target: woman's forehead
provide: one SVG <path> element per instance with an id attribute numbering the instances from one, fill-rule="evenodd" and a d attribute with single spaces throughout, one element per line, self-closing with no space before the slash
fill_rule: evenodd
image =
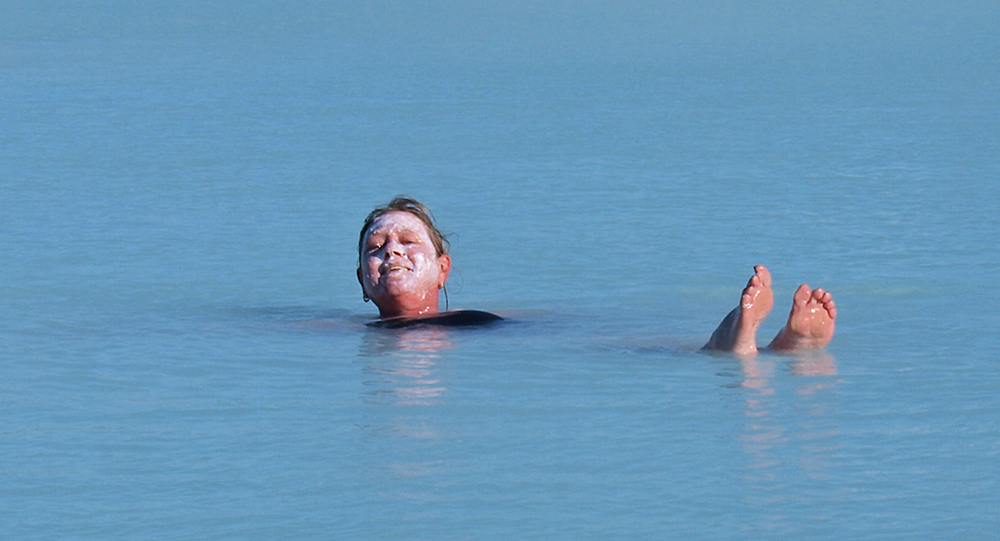
<path id="1" fill-rule="evenodd" d="M 409 212 L 401 211 L 392 211 L 381 215 L 374 219 L 368 231 L 368 235 L 379 233 L 385 233 L 409 231 L 429 236 L 426 225 L 417 217 Z"/>

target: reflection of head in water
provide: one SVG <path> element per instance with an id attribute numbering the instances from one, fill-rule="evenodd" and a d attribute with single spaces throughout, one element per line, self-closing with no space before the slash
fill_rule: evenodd
<path id="1" fill-rule="evenodd" d="M 435 358 L 439 356 L 438 351 L 455 347 L 450 339 L 452 330 L 446 327 L 426 325 L 397 329 L 370 329 L 365 331 L 362 342 L 360 354 L 365 357 L 381 357 L 385 356 L 402 357 L 408 357 L 417 354 L 426 354 Z"/>
<path id="2" fill-rule="evenodd" d="M 360 353 L 363 358 L 368 358 L 364 371 L 376 377 L 366 383 L 366 400 L 381 403 L 387 402 L 398 405 L 432 405 L 447 390 L 440 378 L 438 367 L 440 350 L 454 347 L 450 340 L 450 329 L 434 326 L 424 326 L 413 328 L 388 330 L 384 329 L 372 329 L 365 333 Z"/>
<path id="3" fill-rule="evenodd" d="M 451 258 L 447 252 L 448 243 L 435 225 L 428 209 L 413 199 L 398 196 L 385 206 L 376 208 L 366 218 L 359 237 L 359 259 L 357 275 L 365 300 L 371 299 L 379 309 L 381 318 L 434 314 L 439 311 L 439 292 L 444 286 L 451 268 Z"/>

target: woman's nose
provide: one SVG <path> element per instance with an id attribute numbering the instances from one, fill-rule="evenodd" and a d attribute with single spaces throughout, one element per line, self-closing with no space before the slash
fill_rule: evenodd
<path id="1" fill-rule="evenodd" d="M 386 254 L 404 255 L 402 244 L 392 240 L 387 240 L 385 247 Z"/>

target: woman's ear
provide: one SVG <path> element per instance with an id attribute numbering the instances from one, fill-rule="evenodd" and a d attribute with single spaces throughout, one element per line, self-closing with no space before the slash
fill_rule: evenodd
<path id="1" fill-rule="evenodd" d="M 444 287 L 446 281 L 450 272 L 451 264 L 451 259 L 449 254 L 444 254 L 438 258 L 438 262 L 440 270 L 438 284 L 439 289 Z"/>

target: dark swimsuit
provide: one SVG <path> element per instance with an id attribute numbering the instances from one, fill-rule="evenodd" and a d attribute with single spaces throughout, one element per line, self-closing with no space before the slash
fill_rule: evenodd
<path id="1" fill-rule="evenodd" d="M 500 316 L 487 312 L 475 310 L 456 310 L 427 316 L 392 318 L 370 322 L 367 326 L 393 329 L 421 325 L 429 325 L 453 327 L 458 327 L 482 325 L 502 320 Z"/>

